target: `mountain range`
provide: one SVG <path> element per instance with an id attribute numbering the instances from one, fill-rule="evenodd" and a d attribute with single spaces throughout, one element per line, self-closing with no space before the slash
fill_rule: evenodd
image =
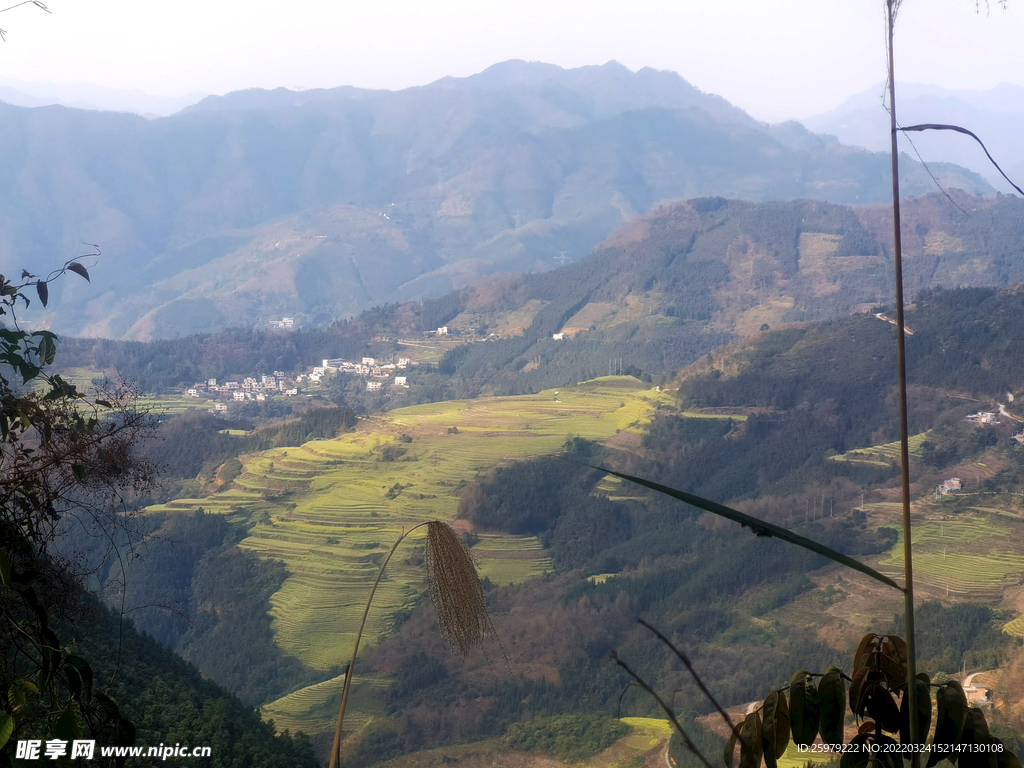
<path id="1" fill-rule="evenodd" d="M 999 165 L 1018 186 L 1024 186 L 1024 150 L 1019 139 L 1024 132 L 1024 86 L 1003 83 L 989 90 L 950 91 L 937 86 L 900 83 L 897 88 L 899 122 L 905 126 L 930 123 L 955 124 L 971 130 L 980 137 Z M 886 151 L 889 146 L 889 118 L 882 106 L 885 86 L 880 84 L 850 98 L 834 109 L 802 121 L 810 130 L 836 136 L 842 143 L 864 147 L 873 151 Z M 946 132 L 915 132 L 909 138 L 901 136 L 902 151 L 919 153 L 926 161 L 939 160 L 955 163 L 979 173 L 1003 193 L 1013 191 L 976 143 L 964 136 Z"/>
<path id="2" fill-rule="evenodd" d="M 617 63 L 568 70 L 512 60 L 468 78 L 451 78 L 397 92 L 355 89 L 247 91 L 207 98 L 171 117 L 152 120 L 129 114 L 0 105 L 0 125 L 7 147 L 0 169 L 5 205 L 0 216 L 0 269 L 11 275 L 27 265 L 39 272 L 87 250 L 80 242 L 98 243 L 104 255 L 89 264 L 93 285 L 55 284 L 55 307 L 45 319 L 56 332 L 124 339 L 168 338 L 233 326 L 260 326 L 286 315 L 307 326 L 326 323 L 381 303 L 439 295 L 494 272 L 540 272 L 587 255 L 619 225 L 669 200 L 699 196 L 739 197 L 759 201 L 802 198 L 841 203 L 883 202 L 889 194 L 889 159 L 809 132 L 797 123 L 765 126 L 717 96 L 703 93 L 672 72 L 630 71 Z M 970 171 L 941 163 L 930 168 L 945 186 L 982 194 L 994 191 L 984 179 Z M 910 160 L 904 164 L 904 191 L 914 195 L 935 188 L 924 169 Z"/>

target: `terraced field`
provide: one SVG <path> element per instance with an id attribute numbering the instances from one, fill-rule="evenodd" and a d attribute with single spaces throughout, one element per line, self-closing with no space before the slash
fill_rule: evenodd
<path id="1" fill-rule="evenodd" d="M 855 449 L 848 451 L 844 454 L 832 456 L 830 460 L 855 462 L 883 466 L 887 466 L 900 461 L 900 444 L 899 441 L 872 447 Z M 922 444 L 926 441 L 928 432 L 909 436 L 908 445 L 910 455 L 920 459 Z"/>
<path id="2" fill-rule="evenodd" d="M 1024 615 L 1018 617 L 1004 626 L 1003 631 L 1014 636 L 1024 638 Z"/>
<path id="3" fill-rule="evenodd" d="M 1005 587 L 1016 582 L 1024 571 L 1024 547 L 1021 543 L 1024 527 L 1016 520 L 987 515 L 967 513 L 915 524 L 913 532 L 915 589 L 939 597 L 945 596 L 978 600 L 997 599 Z M 902 535 L 900 540 L 880 563 L 880 570 L 890 575 L 900 573 L 903 566 Z"/>
<path id="4" fill-rule="evenodd" d="M 271 597 L 273 625 L 279 647 L 314 668 L 327 671 L 348 661 L 368 591 L 386 554 L 403 529 L 430 519 L 453 520 L 457 512 L 461 484 L 480 470 L 508 461 L 556 452 L 570 435 L 603 441 L 621 430 L 640 429 L 662 396 L 631 377 L 612 377 L 535 395 L 446 402 L 403 408 L 360 423 L 356 431 L 337 439 L 272 450 L 244 459 L 244 470 L 231 489 L 204 499 L 181 499 L 150 509 L 164 511 L 190 511 L 200 507 L 251 524 L 250 534 L 239 546 L 282 560 L 290 574 L 280 590 Z M 414 555 L 424 538 L 417 530 L 394 557 L 377 592 L 363 641 L 369 645 L 391 628 L 395 615 L 413 602 L 424 589 L 424 571 Z M 551 562 L 535 538 L 482 536 L 474 548 L 483 575 L 500 584 L 517 583 L 550 570 Z M 340 683 L 328 681 L 264 706 L 264 711 L 281 726 L 317 733 L 326 721 L 327 699 L 340 691 Z"/>

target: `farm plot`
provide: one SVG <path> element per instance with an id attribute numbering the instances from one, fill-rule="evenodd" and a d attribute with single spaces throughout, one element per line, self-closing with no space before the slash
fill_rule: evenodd
<path id="1" fill-rule="evenodd" d="M 556 452 L 570 435 L 604 441 L 621 430 L 638 430 L 663 396 L 630 377 L 613 377 L 529 396 L 437 403 L 398 409 L 359 424 L 356 431 L 328 441 L 313 441 L 299 448 L 277 448 L 249 458 L 232 488 L 206 499 L 179 499 L 152 509 L 171 511 L 205 510 L 249 521 L 250 533 L 239 546 L 284 562 L 290 576 L 271 598 L 274 638 L 283 651 L 324 672 L 348 661 L 368 591 L 388 551 L 404 529 L 430 519 L 454 520 L 458 508 L 460 483 L 495 464 Z M 392 628 L 396 614 L 411 605 L 425 588 L 425 574 L 415 551 L 424 542 L 418 530 L 393 558 L 377 593 L 362 642 L 369 645 Z M 499 584 L 517 583 L 550 570 L 552 565 L 536 538 L 482 536 L 474 548 L 482 575 Z M 322 709 L 332 688 L 323 684 L 300 691 L 265 708 L 278 725 L 316 733 L 323 729 Z"/>
<path id="2" fill-rule="evenodd" d="M 1004 626 L 1003 631 L 1014 636 L 1024 638 L 1024 615 L 1018 617 Z"/>
<path id="3" fill-rule="evenodd" d="M 482 536 L 472 549 L 481 577 L 486 577 L 493 583 L 502 586 L 526 581 L 530 578 L 541 575 L 552 570 L 552 564 L 537 537 Z"/>
<path id="4" fill-rule="evenodd" d="M 1008 584 L 1015 583 L 1024 570 L 1024 547 L 1020 546 L 1022 526 L 1011 520 L 978 515 L 965 514 L 944 519 L 915 524 L 913 534 L 915 587 L 937 597 L 944 596 L 982 600 L 998 598 Z M 882 572 L 897 573 L 903 568 L 902 534 L 901 539 L 880 563 Z"/>
<path id="5" fill-rule="evenodd" d="M 862 463 L 881 466 L 889 466 L 900 461 L 901 448 L 899 442 L 895 442 L 877 446 L 850 450 L 843 454 L 830 457 L 832 461 L 845 461 Z M 910 455 L 920 459 L 922 444 L 927 440 L 928 432 L 909 436 L 908 445 Z"/>

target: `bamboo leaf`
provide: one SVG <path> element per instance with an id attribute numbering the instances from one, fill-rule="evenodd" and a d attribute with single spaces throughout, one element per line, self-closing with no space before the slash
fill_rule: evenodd
<path id="1" fill-rule="evenodd" d="M 757 536 L 777 538 L 808 550 L 867 575 L 876 580 L 902 592 L 903 588 L 894 581 L 866 565 L 821 544 L 796 534 L 789 530 L 743 513 L 713 501 L 681 491 L 638 477 L 587 464 L 592 468 L 629 481 L 684 502 L 711 513 L 739 523 L 745 527 L 749 527 Z"/>

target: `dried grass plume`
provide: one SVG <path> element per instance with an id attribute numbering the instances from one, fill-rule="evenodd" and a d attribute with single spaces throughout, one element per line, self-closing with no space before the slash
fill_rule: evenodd
<path id="1" fill-rule="evenodd" d="M 474 559 L 461 536 L 447 524 L 440 521 L 432 521 L 427 525 L 426 562 L 430 595 L 437 612 L 442 634 L 451 646 L 465 656 L 473 645 L 480 643 L 484 637 L 495 633 L 487 612 L 483 591 Z"/>

